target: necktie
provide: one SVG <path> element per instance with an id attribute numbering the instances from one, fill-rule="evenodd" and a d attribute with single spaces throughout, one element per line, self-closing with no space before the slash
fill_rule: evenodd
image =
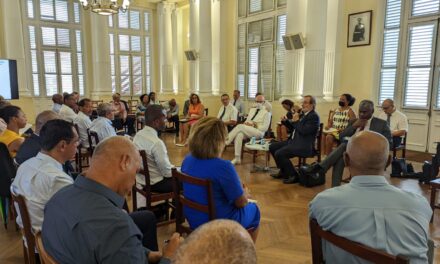
<path id="1" fill-rule="evenodd" d="M 235 99 L 233 105 L 235 106 L 236 105 L 236 101 Z"/>
<path id="2" fill-rule="evenodd" d="M 261 109 L 257 109 L 257 110 L 254 115 L 251 119 L 251 121 L 255 119 L 255 118 L 258 114 L 260 110 Z"/>
<path id="3" fill-rule="evenodd" d="M 390 125 L 391 119 L 390 121 L 391 117 L 391 114 L 388 114 L 387 116 L 387 120 L 386 121 L 388 126 L 390 127 Z"/>
<path id="4" fill-rule="evenodd" d="M 226 107 L 224 107 L 223 111 L 219 119 L 222 120 L 223 116 L 225 115 Z"/>

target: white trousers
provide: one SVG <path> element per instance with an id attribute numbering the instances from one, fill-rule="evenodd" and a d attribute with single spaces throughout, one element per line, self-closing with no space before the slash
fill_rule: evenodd
<path id="1" fill-rule="evenodd" d="M 242 146 L 243 140 L 248 138 L 255 137 L 258 139 L 263 137 L 265 133 L 261 131 L 256 128 L 242 124 L 241 124 L 237 126 L 230 132 L 228 136 L 227 145 L 228 145 L 234 141 L 235 155 L 236 158 L 240 158 L 242 149 Z"/>

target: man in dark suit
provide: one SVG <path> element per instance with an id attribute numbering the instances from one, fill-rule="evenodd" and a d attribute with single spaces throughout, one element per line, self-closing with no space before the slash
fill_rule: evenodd
<path id="1" fill-rule="evenodd" d="M 341 182 L 345 165 L 343 159 L 343 153 L 345 152 L 348 140 L 352 136 L 360 131 L 369 130 L 382 134 L 389 142 L 391 147 L 392 140 L 391 133 L 386 121 L 375 117 L 373 117 L 374 109 L 374 103 L 369 100 L 363 100 L 359 106 L 359 118 L 352 121 L 345 130 L 340 133 L 340 139 L 342 143 L 327 156 L 322 162 L 313 164 L 309 166 L 307 165 L 300 167 L 301 173 L 308 175 L 312 177 L 318 173 L 321 174 L 325 174 L 333 165 L 332 182 L 332 187 L 339 186 Z"/>
<path id="2" fill-rule="evenodd" d="M 292 136 L 286 141 L 274 143 L 270 145 L 269 150 L 274 158 L 278 168 L 280 169 L 279 173 L 270 175 L 275 178 L 284 178 L 284 184 L 290 184 L 298 182 L 298 174 L 290 160 L 293 156 L 305 156 L 312 155 L 314 150 L 314 145 L 319 128 L 320 122 L 319 116 L 315 111 L 316 101 L 313 96 L 308 95 L 304 97 L 302 105 L 302 114 L 295 113 L 291 120 L 284 117 L 282 122 L 286 122 L 293 130 Z"/>

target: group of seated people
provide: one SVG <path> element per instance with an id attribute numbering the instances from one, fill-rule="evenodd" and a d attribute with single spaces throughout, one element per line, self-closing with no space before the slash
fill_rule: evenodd
<path id="1" fill-rule="evenodd" d="M 173 234 L 162 252 L 158 251 L 155 215 L 148 211 L 137 211 L 127 214 L 121 210 L 126 197 L 135 183 L 141 186 L 150 185 L 152 191 L 161 193 L 172 192 L 171 164 L 166 146 L 159 135 L 165 128 L 167 113 L 161 105 L 142 102 L 144 108 L 141 115 L 145 126 L 135 134 L 132 141 L 126 137 L 117 136 L 111 121 L 114 116 L 114 106 L 105 102 L 97 107 L 98 118 L 90 121 L 91 100 L 81 99 L 76 110 L 69 96 L 63 103 L 58 114 L 52 111 L 44 111 L 37 116 L 33 134 L 25 140 L 17 131 L 26 124 L 26 116 L 20 108 L 10 105 L 0 106 L 0 141 L 8 147 L 10 154 L 20 165 L 11 187 L 12 193 L 25 196 L 33 229 L 42 231 L 44 248 L 57 260 L 64 263 L 102 262 L 169 263 L 172 258 L 176 263 L 228 263 L 228 259 L 245 256 L 240 263 L 256 263 L 254 242 L 257 238 L 261 219 L 259 206 L 249 200 L 249 191 L 241 182 L 234 165 L 240 163 L 243 138 L 262 138 L 269 127 L 271 119 L 271 106 L 260 93 L 256 97 L 256 105 L 250 109 L 245 121 L 239 125 L 238 119 L 246 113 L 238 111 L 240 103 L 234 92 L 234 102 L 230 103 L 228 94 L 221 95 L 222 106 L 216 117 L 203 117 L 203 107 L 198 96 L 191 94 L 185 126 L 189 151 L 182 164 L 181 171 L 191 176 L 212 181 L 216 218 L 233 220 L 241 226 L 228 222 L 203 224 L 209 221 L 207 215 L 185 207 L 185 216 L 191 228 L 196 230 L 184 243 L 178 234 Z M 333 165 L 332 187 L 340 185 L 344 166 L 348 168 L 353 179 L 349 185 L 330 189 L 318 194 L 310 204 L 309 214 L 325 229 L 350 239 L 395 255 L 402 254 L 416 261 L 426 261 L 428 252 L 428 227 L 432 212 L 425 198 L 390 186 L 382 175 L 389 164 L 389 150 L 393 143 L 392 136 L 403 137 L 407 130 L 407 120 L 395 107 L 389 98 L 382 103 L 384 114 L 373 118 L 374 103 L 364 99 L 359 105 L 358 118 L 354 117 L 351 108 L 355 99 L 344 94 L 327 127 L 334 127 L 338 134 L 329 133 L 339 145 L 320 163 L 300 168 L 303 174 L 324 174 Z M 287 140 L 271 143 L 269 149 L 280 171 L 272 177 L 284 179 L 284 183 L 295 183 L 298 179 L 298 172 L 289 158 L 312 154 L 320 123 L 315 97 L 308 95 L 303 100 L 300 112 L 291 104 L 281 122 L 291 132 Z M 95 147 L 89 168 L 74 180 L 69 171 L 70 163 L 80 143 L 86 142 L 82 127 L 97 131 L 100 143 Z M 341 263 L 353 257 L 327 243 L 323 245 L 327 262 Z M 200 188 L 184 183 L 184 197 L 199 203 L 206 203 L 207 197 Z M 146 183 L 137 174 L 142 166 L 139 157 L 139 150 L 146 151 L 151 183 Z M 229 234 L 235 237 L 226 241 L 217 237 L 219 243 L 214 249 L 207 241 L 216 234 L 214 228 L 221 226 L 223 235 Z M 232 162 L 222 159 L 225 147 L 234 141 L 235 158 Z M 65 104 L 77 115 L 72 121 L 66 120 L 61 109 Z M 227 245 L 235 254 L 215 253 L 222 250 L 221 244 L 237 242 L 237 246 Z M 208 259 L 197 262 L 192 254 Z M 16 222 L 22 227 L 22 221 L 19 214 Z M 240 232 L 244 234 L 239 240 L 235 235 Z M 363 223 L 363 229 L 352 223 Z M 404 236 L 405 232 L 411 232 L 414 236 Z"/>

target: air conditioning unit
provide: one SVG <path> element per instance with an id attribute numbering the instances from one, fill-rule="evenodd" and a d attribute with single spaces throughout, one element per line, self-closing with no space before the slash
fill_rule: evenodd
<path id="1" fill-rule="evenodd" d="M 184 51 L 185 53 L 186 59 L 189 61 L 195 61 L 197 58 L 197 54 L 195 50 L 188 50 Z"/>
<path id="2" fill-rule="evenodd" d="M 301 49 L 305 47 L 305 39 L 302 34 L 303 33 L 296 33 L 298 34 L 286 35 L 282 36 L 284 44 L 286 50 Z"/>

